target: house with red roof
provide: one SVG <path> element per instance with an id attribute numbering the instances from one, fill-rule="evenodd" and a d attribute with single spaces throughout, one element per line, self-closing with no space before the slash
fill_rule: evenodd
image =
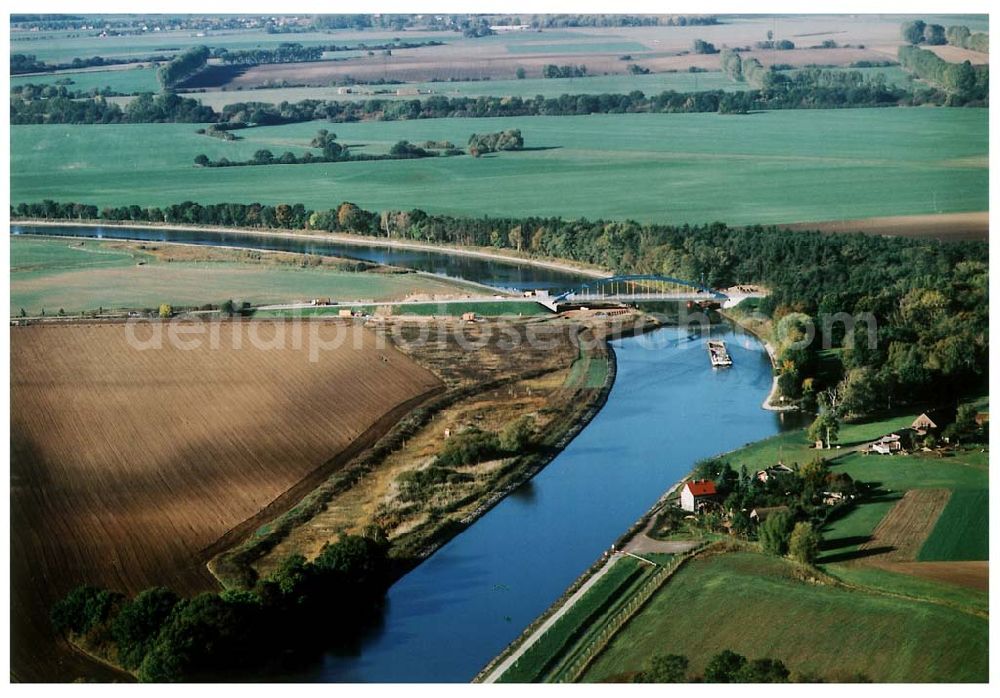
<path id="1" fill-rule="evenodd" d="M 717 492 L 714 481 L 708 480 L 694 480 L 685 483 L 681 491 L 680 502 L 681 500 L 681 508 L 686 511 L 693 512 L 697 511 L 704 506 L 707 502 L 712 501 L 716 498 Z"/>

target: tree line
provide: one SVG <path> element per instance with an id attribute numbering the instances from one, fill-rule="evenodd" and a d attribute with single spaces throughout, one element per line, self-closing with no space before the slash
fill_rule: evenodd
<path id="1" fill-rule="evenodd" d="M 299 554 L 288 557 L 278 570 L 245 589 L 232 589 L 183 598 L 165 587 L 150 588 L 129 599 L 111 590 L 86 586 L 75 589 L 53 606 L 51 616 L 54 628 L 84 648 L 133 673 L 143 682 L 246 680 L 248 676 L 263 676 L 269 670 L 281 670 L 283 658 L 298 657 L 297 662 L 315 658 L 318 652 L 331 646 L 331 637 L 343 642 L 355 637 L 381 607 L 391 578 L 387 541 L 381 532 L 373 530 L 365 536 L 343 536 L 335 543 L 326 545 L 311 563 Z"/>
<path id="2" fill-rule="evenodd" d="M 28 98 L 25 93 L 11 93 L 11 124 L 103 124 L 130 123 L 210 123 L 218 120 L 218 114 L 212 109 L 193 99 L 181 97 L 172 93 L 157 94 L 142 93 L 129 102 L 125 108 L 102 97 L 87 99 L 76 99 L 61 86 L 57 97 L 46 98 Z"/>
<path id="3" fill-rule="evenodd" d="M 957 103 L 965 103 L 974 102 L 985 103 L 988 98 L 989 88 L 989 79 L 988 66 L 973 67 L 970 62 L 952 63 L 945 61 L 931 51 L 910 45 L 903 45 L 897 50 L 900 64 L 919 78 L 939 85 L 948 92 L 951 100 Z"/>
<path id="4" fill-rule="evenodd" d="M 196 46 L 182 52 L 160 67 L 157 73 L 157 77 L 164 89 L 169 89 L 174 87 L 201 70 L 206 66 L 211 52 L 207 46 Z"/>
<path id="5" fill-rule="evenodd" d="M 791 341 L 779 347 L 778 365 L 790 396 L 800 400 L 807 391 L 816 396 L 823 388 L 839 388 L 860 414 L 928 400 L 938 402 L 981 384 L 988 371 L 988 246 L 984 241 L 945 242 L 862 235 L 827 235 L 757 226 L 734 228 L 721 223 L 678 226 L 630 221 L 566 220 L 555 217 L 458 217 L 421 211 L 368 211 L 348 201 L 328 210 L 311 210 L 300 204 L 182 203 L 164 207 L 97 207 L 83 203 L 45 201 L 11 207 L 11 217 L 50 219 L 87 219 L 256 228 L 312 229 L 424 242 L 518 250 L 531 256 L 563 259 L 596 265 L 621 273 L 656 274 L 699 280 L 718 288 L 739 284 L 762 284 L 772 291 L 756 308 L 760 315 L 791 327 L 783 329 L 791 340 L 810 320 L 815 326 L 816 340 L 801 350 Z M 860 322 L 849 336 L 842 321 L 826 326 L 821 317 L 841 312 L 854 316 L 869 312 L 877 324 L 877 343 L 869 348 L 866 323 Z M 817 352 L 824 341 L 832 347 L 843 347 L 843 378 L 836 370 L 824 385 Z"/>
<path id="6" fill-rule="evenodd" d="M 962 99 L 941 89 L 914 87 L 907 89 L 851 71 L 845 78 L 833 78 L 834 71 L 812 72 L 791 79 L 777 71 L 763 68 L 755 59 L 741 60 L 738 54 L 724 52 L 723 65 L 729 75 L 738 75 L 756 88 L 733 93 L 720 90 L 685 93 L 669 91 L 648 95 L 638 90 L 625 94 L 568 94 L 557 97 L 449 97 L 437 95 L 422 99 L 394 100 L 375 98 L 353 101 L 304 100 L 294 103 L 243 102 L 225 105 L 220 113 L 193 100 L 174 96 L 171 102 L 155 101 L 151 95 L 139 95 L 144 108 L 122 107 L 99 98 L 80 100 L 66 96 L 43 98 L 22 93 L 11 93 L 11 124 L 78 123 L 137 123 L 147 112 L 151 122 L 171 121 L 212 123 L 217 122 L 264 126 L 319 120 L 332 122 L 383 121 L 436 118 L 476 118 L 637 113 L 668 113 L 731 112 L 782 109 L 941 105 L 987 105 L 988 98 Z M 169 106 L 168 110 L 147 110 L 150 104 Z M 987 83 L 986 73 L 975 84 Z"/>
<path id="7" fill-rule="evenodd" d="M 585 77 L 587 74 L 587 69 L 585 65 L 565 65 L 561 66 L 553 64 L 547 64 L 543 67 L 542 74 L 543 78 L 572 78 Z"/>
<path id="8" fill-rule="evenodd" d="M 11 75 L 78 69 L 89 67 L 121 65 L 149 62 L 162 62 L 170 60 L 168 56 L 161 55 L 138 58 L 109 58 L 98 56 L 87 58 L 74 58 L 71 62 L 51 64 L 38 60 L 34 54 L 10 54 L 10 69 Z"/>
<path id="9" fill-rule="evenodd" d="M 220 59 L 223 63 L 235 65 L 251 65 L 307 62 L 320 61 L 325 52 L 339 52 L 357 50 L 365 50 L 369 51 L 416 48 L 442 45 L 443 41 L 429 40 L 428 41 L 412 42 L 395 41 L 372 44 L 360 43 L 356 45 L 338 45 L 334 44 L 305 46 L 296 42 L 283 42 L 275 48 L 260 48 L 241 50 L 230 50 L 223 47 L 212 50 L 212 56 Z"/>

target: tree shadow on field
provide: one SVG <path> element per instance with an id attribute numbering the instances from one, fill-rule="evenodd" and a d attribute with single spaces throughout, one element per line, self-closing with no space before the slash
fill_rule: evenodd
<path id="1" fill-rule="evenodd" d="M 826 564 L 854 560 L 886 554 L 895 550 L 894 546 L 879 546 L 865 549 L 846 551 L 829 555 L 825 555 L 817 559 L 817 564 Z"/>

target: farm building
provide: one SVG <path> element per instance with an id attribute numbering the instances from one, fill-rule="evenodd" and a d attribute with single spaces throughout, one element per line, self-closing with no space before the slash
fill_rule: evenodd
<path id="1" fill-rule="evenodd" d="M 681 491 L 681 508 L 686 511 L 693 512 L 697 511 L 707 503 L 714 500 L 717 495 L 716 487 L 714 482 L 710 480 L 698 480 L 685 483 Z"/>
<path id="2" fill-rule="evenodd" d="M 781 463 L 776 464 L 776 465 L 763 470 L 757 471 L 755 474 L 756 479 L 766 484 L 771 477 L 786 475 L 794 473 L 794 471 L 789 467 Z"/>
<path id="3" fill-rule="evenodd" d="M 870 444 L 868 450 L 875 453 L 883 455 L 889 455 L 903 451 L 900 434 L 893 433 L 888 435 L 883 436 L 876 441 Z"/>
<path id="4" fill-rule="evenodd" d="M 988 425 L 989 421 L 989 412 L 978 412 L 975 416 L 975 423 L 979 426 L 983 426 Z"/>
<path id="5" fill-rule="evenodd" d="M 349 309 L 338 309 L 338 317 L 345 318 L 353 318 L 353 312 Z"/>
<path id="6" fill-rule="evenodd" d="M 467 322 L 474 322 L 476 319 L 476 312 L 466 312 L 461 315 L 462 321 Z"/>
<path id="7" fill-rule="evenodd" d="M 922 436 L 938 428 L 938 425 L 929 417 L 927 413 L 921 413 L 912 423 L 911 428 L 914 429 L 917 434 Z"/>
<path id="8" fill-rule="evenodd" d="M 758 507 L 752 510 L 749 515 L 750 519 L 758 524 L 762 523 L 770 516 L 778 512 L 789 512 L 790 508 L 784 504 L 780 506 L 766 507 Z"/>

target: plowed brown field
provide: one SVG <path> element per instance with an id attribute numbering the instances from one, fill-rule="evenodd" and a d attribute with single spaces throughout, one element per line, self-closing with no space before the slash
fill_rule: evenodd
<path id="1" fill-rule="evenodd" d="M 11 449 L 12 676 L 27 681 L 66 680 L 78 677 L 82 663 L 54 638 L 47 617 L 52 603 L 73 587 L 86 582 L 132 593 L 153 585 L 166 585 L 187 594 L 216 586 L 204 566 L 206 556 L 219 538 L 235 538 L 254 530 L 260 511 L 291 504 L 318 472 L 336 466 L 338 456 L 359 451 L 441 384 L 433 374 L 389 346 L 377 346 L 373 333 L 337 322 L 317 324 L 317 337 L 330 342 L 337 331 L 347 334 L 340 348 L 318 352 L 319 361 L 311 362 L 308 336 L 296 347 L 288 334 L 281 348 L 255 348 L 252 339 L 275 340 L 284 322 L 222 323 L 216 349 L 205 340 L 197 350 L 169 347 L 140 351 L 129 345 L 123 325 L 36 326 L 11 329 Z"/>

